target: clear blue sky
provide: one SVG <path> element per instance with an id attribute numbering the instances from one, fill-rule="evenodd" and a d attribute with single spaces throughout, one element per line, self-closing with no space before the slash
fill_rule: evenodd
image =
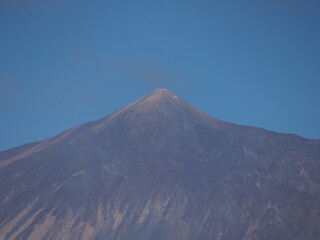
<path id="1" fill-rule="evenodd" d="M 235 123 L 260 127 L 280 132 L 297 134 L 309 138 L 320 139 L 320 2 L 313 0 L 223 0 L 219 1 L 211 0 L 178 1 L 172 0 L 125 1 L 43 0 L 1 0 L 0 5 L 0 150 L 43 139 L 80 124 L 103 117 L 145 95 L 155 88 L 168 88 L 182 98 L 216 118 Z"/>

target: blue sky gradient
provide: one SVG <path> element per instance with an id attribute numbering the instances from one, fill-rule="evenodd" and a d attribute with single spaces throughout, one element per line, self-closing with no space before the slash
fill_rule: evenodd
<path id="1" fill-rule="evenodd" d="M 155 88 L 168 88 L 177 95 L 214 117 L 226 121 L 265 128 L 274 131 L 297 134 L 307 138 L 320 139 L 320 2 L 312 0 L 269 0 L 179 1 L 134 1 L 34 0 L 30 1 L 16 0 L 2 0 L 0 4 L 0 151 L 29 142 L 41 140 L 77 125 L 103 117 L 147 94 Z"/>

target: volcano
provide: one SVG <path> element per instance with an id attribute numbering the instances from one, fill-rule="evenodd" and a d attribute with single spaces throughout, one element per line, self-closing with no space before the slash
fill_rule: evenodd
<path id="1" fill-rule="evenodd" d="M 0 240 L 24 239 L 33 240 L 70 240 L 274 240 L 320 240 L 320 140 L 310 140 L 291 134 L 282 134 L 258 128 L 228 123 L 211 117 L 181 99 L 167 89 L 156 89 L 152 93 L 104 118 L 81 125 L 39 142 L 26 144 L 0 153 Z"/>

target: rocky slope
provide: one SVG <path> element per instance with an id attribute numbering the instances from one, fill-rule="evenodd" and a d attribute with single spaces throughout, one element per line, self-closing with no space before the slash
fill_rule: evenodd
<path id="1" fill-rule="evenodd" d="M 295 135 L 277 133 L 258 128 L 242 126 L 224 122 L 211 117 L 185 102 L 166 89 L 159 89 L 130 105 L 100 120 L 87 123 L 40 142 L 23 145 L 0 153 L 0 239 L 59 240 L 67 239 L 118 240 L 249 240 L 317 240 L 320 234 L 320 141 L 305 139 Z"/>

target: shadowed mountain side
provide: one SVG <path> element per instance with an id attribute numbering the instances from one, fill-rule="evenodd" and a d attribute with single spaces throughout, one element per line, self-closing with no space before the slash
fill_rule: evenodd
<path id="1" fill-rule="evenodd" d="M 319 239 L 320 229 L 320 141 L 305 139 L 295 135 L 277 133 L 257 128 L 228 123 L 212 118 L 179 98 L 167 89 L 157 89 L 145 97 L 102 119 L 81 125 L 40 142 L 28 144 L 0 153 L 0 239 L 41 239 L 144 240 L 151 239 L 168 240 L 181 239 L 252 240 L 257 239 L 276 240 L 280 239 L 305 240 Z"/>

